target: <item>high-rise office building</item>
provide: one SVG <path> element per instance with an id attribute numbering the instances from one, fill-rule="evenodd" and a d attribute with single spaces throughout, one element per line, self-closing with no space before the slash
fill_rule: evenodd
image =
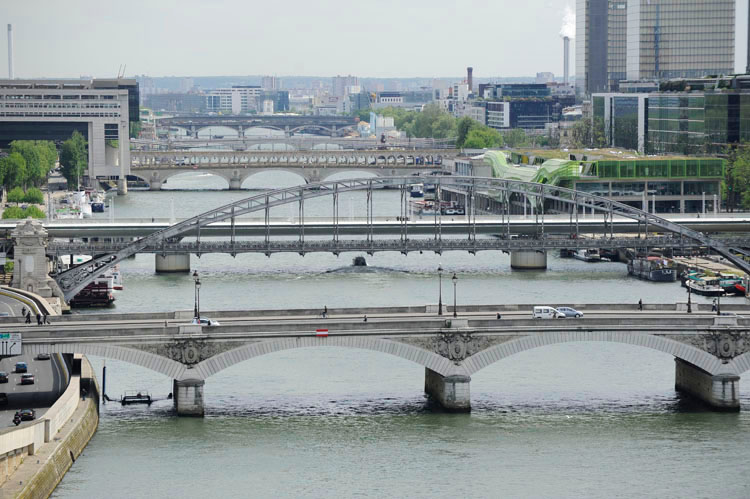
<path id="1" fill-rule="evenodd" d="M 691 78 L 720 74 L 730 74 L 734 72 L 735 37 L 735 0 L 629 0 L 627 18 L 627 78 L 631 80 L 650 79 Z"/>
<path id="2" fill-rule="evenodd" d="M 579 95 L 600 92 L 617 92 L 621 80 L 664 79 L 679 77 L 699 77 L 714 74 L 727 74 L 733 72 L 735 31 L 735 0 L 576 0 L 576 88 Z"/>
<path id="3" fill-rule="evenodd" d="M 337 76 L 333 77 L 332 86 L 332 95 L 338 97 L 342 97 L 347 95 L 347 87 L 355 86 L 359 85 L 359 81 L 358 77 L 349 75 L 347 76 Z"/>

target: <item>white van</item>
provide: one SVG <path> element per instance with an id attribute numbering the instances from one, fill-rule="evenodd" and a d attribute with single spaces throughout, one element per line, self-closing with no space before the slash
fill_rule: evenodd
<path id="1" fill-rule="evenodd" d="M 532 317 L 535 319 L 545 319 L 564 318 L 567 316 L 565 314 L 552 307 L 544 306 L 535 306 L 533 309 L 533 313 Z"/>

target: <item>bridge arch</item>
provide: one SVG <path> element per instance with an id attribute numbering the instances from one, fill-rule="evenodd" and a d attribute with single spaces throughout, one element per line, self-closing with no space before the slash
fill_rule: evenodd
<path id="1" fill-rule="evenodd" d="M 153 170 L 150 175 L 147 175 L 145 180 L 151 184 L 155 184 L 161 187 L 164 182 L 171 178 L 192 173 L 197 173 L 206 174 L 223 179 L 227 183 L 227 187 L 229 187 L 231 178 L 221 173 L 208 169 L 200 167 L 196 165 L 190 169 L 178 170 Z"/>
<path id="2" fill-rule="evenodd" d="M 369 350 L 388 354 L 408 360 L 446 376 L 457 374 L 466 374 L 462 366 L 457 366 L 451 361 L 441 356 L 418 347 L 383 338 L 357 337 L 309 337 L 284 338 L 268 341 L 261 341 L 242 346 L 217 355 L 203 361 L 194 367 L 194 371 L 202 380 L 231 366 L 256 357 L 275 352 L 300 348 L 321 347 L 339 347 Z"/>
<path id="3" fill-rule="evenodd" d="M 248 173 L 242 177 L 242 181 L 241 188 L 245 188 L 245 183 L 251 178 L 266 174 L 273 174 L 279 172 L 289 173 L 302 180 L 298 185 L 310 184 L 310 179 L 304 174 L 304 169 L 298 167 L 282 168 L 275 168 L 270 171 L 266 169 L 254 168 L 248 171 L 243 169 L 237 171 L 241 173 Z"/>
<path id="4" fill-rule="evenodd" d="M 54 276 L 64 294 L 65 299 L 69 300 L 99 275 L 105 269 L 151 245 L 156 245 L 167 239 L 199 231 L 201 227 L 231 219 L 248 213 L 264 211 L 283 204 L 298 203 L 305 199 L 323 196 L 337 196 L 343 192 L 359 190 L 370 190 L 382 187 L 405 187 L 415 184 L 415 177 L 387 177 L 320 182 L 303 186 L 272 190 L 230 203 L 150 234 L 113 253 L 101 256 L 83 266 L 78 266 Z M 436 176 L 431 178 L 420 177 L 419 182 L 438 189 L 442 186 L 456 187 L 469 194 L 479 189 L 491 192 L 507 206 L 511 196 L 518 195 L 532 199 L 544 216 L 544 200 L 552 200 L 571 208 L 571 225 L 573 211 L 582 208 L 602 212 L 606 215 L 605 224 L 618 216 L 637 221 L 639 225 L 644 224 L 646 235 L 650 226 L 680 237 L 691 239 L 721 255 L 746 273 L 750 273 L 750 264 L 737 256 L 724 244 L 701 233 L 623 203 L 589 193 L 538 183 L 492 178 L 453 176 Z M 379 157 L 385 159 L 385 153 Z"/>
<path id="5" fill-rule="evenodd" d="M 732 372 L 733 368 L 721 362 L 719 358 L 695 347 L 667 338 L 646 334 L 638 333 L 605 331 L 607 332 L 597 332 L 592 336 L 590 332 L 580 333 L 552 332 L 536 335 L 526 336 L 493 346 L 467 358 L 463 362 L 469 376 L 484 368 L 512 355 L 544 346 L 572 342 L 612 342 L 640 346 L 665 353 L 690 363 L 712 374 Z"/>
<path id="6" fill-rule="evenodd" d="M 183 364 L 156 354 L 124 346 L 88 343 L 73 344 L 59 343 L 54 343 L 49 345 L 35 344 L 25 344 L 24 349 L 27 354 L 35 356 L 40 353 L 80 354 L 97 356 L 125 362 L 146 368 L 174 379 L 185 379 L 188 370 Z"/>
<path id="7" fill-rule="evenodd" d="M 733 367 L 738 375 L 740 375 L 750 370 L 750 352 L 747 352 L 734 358 L 730 363 Z"/>

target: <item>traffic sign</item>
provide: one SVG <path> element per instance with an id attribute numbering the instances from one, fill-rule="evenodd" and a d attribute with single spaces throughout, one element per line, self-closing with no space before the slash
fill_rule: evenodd
<path id="1" fill-rule="evenodd" d="M 21 333 L 0 333 L 0 357 L 14 356 L 22 354 L 22 337 Z"/>

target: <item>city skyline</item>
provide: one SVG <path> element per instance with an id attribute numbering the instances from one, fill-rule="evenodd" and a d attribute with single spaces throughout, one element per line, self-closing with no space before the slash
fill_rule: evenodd
<path id="1" fill-rule="evenodd" d="M 342 9 L 329 2 L 313 5 L 295 0 L 265 7 L 261 16 L 252 4 L 227 0 L 212 3 L 210 13 L 197 0 L 150 2 L 135 0 L 115 14 L 104 12 L 94 0 L 75 0 L 65 3 L 38 1 L 5 5 L 4 20 L 13 25 L 15 78 L 76 78 L 80 76 L 109 77 L 116 75 L 121 65 L 127 65 L 126 75 L 175 76 L 252 75 L 273 74 L 281 77 L 296 75 L 323 76 L 346 74 L 377 78 L 416 77 L 451 77 L 464 74 L 466 66 L 474 66 L 476 78 L 495 76 L 530 76 L 546 70 L 560 77 L 563 72 L 563 42 L 560 36 L 567 7 L 574 10 L 574 0 L 534 0 L 522 5 L 502 1 L 489 5 L 473 0 L 460 3 L 416 1 L 404 6 L 391 0 L 379 3 L 377 9 Z M 737 23 L 736 67 L 745 69 L 746 22 Z M 747 0 L 738 0 L 738 19 L 746 20 Z M 2 75 L 7 75 L 7 50 L 1 50 Z M 571 47 L 571 75 L 575 64 L 575 48 Z M 534 19 L 530 22 L 510 22 L 514 19 Z"/>

